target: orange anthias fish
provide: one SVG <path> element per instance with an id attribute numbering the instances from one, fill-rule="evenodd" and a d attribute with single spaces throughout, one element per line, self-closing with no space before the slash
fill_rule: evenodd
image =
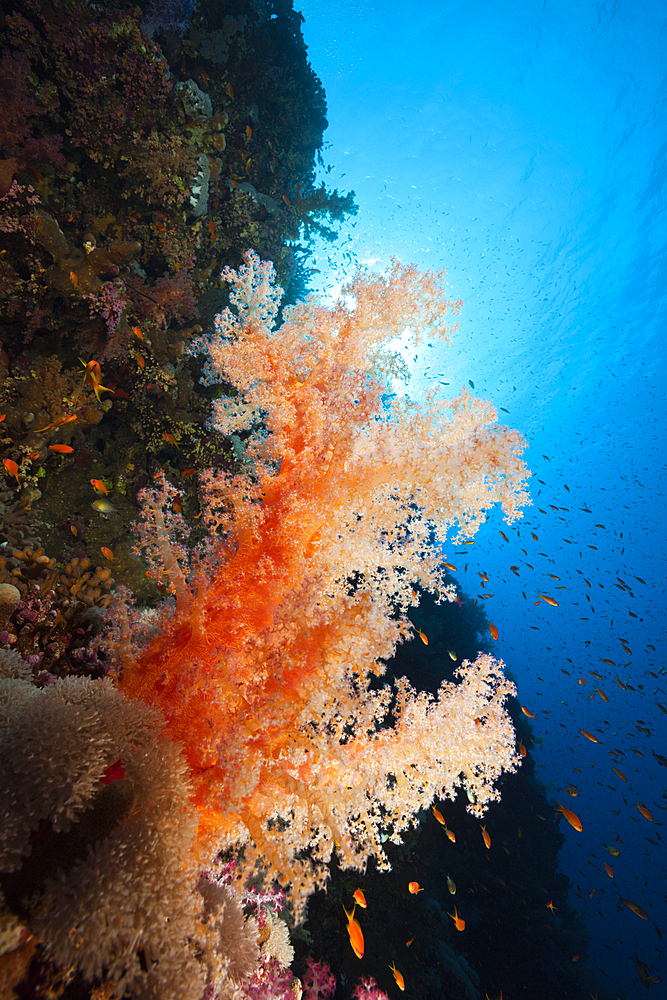
<path id="1" fill-rule="evenodd" d="M 20 486 L 19 472 L 19 468 L 16 462 L 10 459 L 4 458 L 3 463 L 6 471 L 16 479 L 18 485 Z"/>
<path id="2" fill-rule="evenodd" d="M 653 822 L 653 817 L 650 811 L 644 805 L 637 802 L 636 807 L 645 818 L 651 822 Z"/>
<path id="3" fill-rule="evenodd" d="M 580 729 L 579 732 L 592 742 L 597 743 L 599 742 L 597 738 L 587 731 Z"/>
<path id="4" fill-rule="evenodd" d="M 539 597 L 545 602 L 550 605 L 554 607 L 559 607 L 558 602 L 554 599 L 544 594 L 540 594 Z"/>
<path id="5" fill-rule="evenodd" d="M 628 899 L 624 899 L 619 896 L 619 902 L 624 905 L 639 917 L 645 920 L 649 920 L 648 916 L 645 912 L 639 905 L 632 901 Z"/>
<path id="6" fill-rule="evenodd" d="M 458 931 L 463 931 L 465 928 L 465 921 L 460 917 L 458 915 L 456 906 L 455 905 L 454 914 L 448 913 L 448 915 L 454 920 L 455 926 Z"/>
<path id="7" fill-rule="evenodd" d="M 432 806 L 432 812 L 435 817 L 440 824 L 446 827 L 446 823 L 440 811 L 434 806 Z"/>
<path id="8" fill-rule="evenodd" d="M 344 905 L 343 908 L 348 920 L 348 924 L 347 928 L 352 948 L 354 952 L 359 959 L 363 958 L 364 950 L 364 943 L 363 934 L 360 926 L 354 915 L 356 907 L 356 902 L 350 915 L 347 911 Z"/>
<path id="9" fill-rule="evenodd" d="M 568 809 L 559 802 L 556 811 L 560 811 L 573 828 L 581 833 L 583 829 L 581 821 L 577 815 L 573 811 Z"/>
<path id="10" fill-rule="evenodd" d="M 605 862 L 604 867 L 604 868 L 606 872 L 610 878 L 614 878 L 614 874 L 613 870 L 609 864 Z"/>
<path id="11" fill-rule="evenodd" d="M 417 633 L 419 636 L 422 642 L 426 645 L 428 645 L 428 639 L 426 635 L 419 629 L 417 629 Z"/>
<path id="12" fill-rule="evenodd" d="M 90 482 L 94 488 L 96 492 L 102 494 L 107 495 L 109 494 L 109 490 L 103 481 L 99 479 L 91 479 Z"/>
<path id="13" fill-rule="evenodd" d="M 61 454 L 71 454 L 74 452 L 74 448 L 68 445 L 60 444 L 48 445 L 48 450 Z"/>
<path id="14" fill-rule="evenodd" d="M 451 842 L 454 843 L 456 842 L 456 837 L 453 831 L 448 828 L 445 823 L 444 827 L 446 835 Z"/>
<path id="15" fill-rule="evenodd" d="M 420 887 L 419 883 L 415 881 L 411 881 L 408 885 L 409 892 L 412 894 L 417 894 L 422 891 L 424 891 L 423 887 Z"/>
<path id="16" fill-rule="evenodd" d="M 101 549 L 102 554 L 109 560 L 113 560 L 114 556 L 113 552 L 110 548 L 106 546 L 102 546 Z"/>
<path id="17" fill-rule="evenodd" d="M 498 640 L 499 636 L 498 630 L 496 626 L 491 622 L 489 624 L 489 630 L 491 635 L 494 640 Z"/>
<path id="18" fill-rule="evenodd" d="M 363 908 L 367 908 L 367 903 L 363 892 L 361 888 L 357 888 L 353 896 L 354 901 Z"/>
<path id="19" fill-rule="evenodd" d="M 92 360 L 87 363 L 83 362 L 83 359 L 79 359 L 84 366 L 84 384 L 87 380 L 91 383 L 97 399 L 101 402 L 100 391 L 106 391 L 114 393 L 112 389 L 105 387 L 101 384 L 101 369 L 98 361 Z"/>
<path id="20" fill-rule="evenodd" d="M 395 968 L 395 964 L 393 963 L 388 966 L 392 971 L 396 982 L 400 990 L 404 992 L 405 988 L 404 979 L 401 973 Z"/>
<path id="21" fill-rule="evenodd" d="M 485 825 L 481 825 L 481 830 L 485 846 L 489 850 L 491 846 L 491 839 L 489 834 L 486 830 Z"/>
<path id="22" fill-rule="evenodd" d="M 69 415 L 66 415 L 50 423 L 45 427 L 38 430 L 37 433 L 43 433 L 49 430 L 63 426 L 72 423 L 78 419 L 76 414 Z"/>
<path id="23" fill-rule="evenodd" d="M 521 706 L 521 710 L 523 714 L 527 716 L 527 717 L 535 720 L 536 716 L 523 706 Z"/>

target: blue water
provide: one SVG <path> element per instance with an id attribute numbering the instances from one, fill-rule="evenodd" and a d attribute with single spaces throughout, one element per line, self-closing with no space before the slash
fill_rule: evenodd
<path id="1" fill-rule="evenodd" d="M 666 184 L 667 10 L 664 3 L 520 2 L 344 2 L 301 0 L 309 59 L 324 83 L 329 107 L 326 183 L 356 192 L 360 214 L 345 225 L 339 245 L 319 247 L 320 291 L 332 293 L 357 262 L 381 268 L 393 254 L 426 267 L 447 267 L 453 297 L 465 300 L 458 337 L 450 350 L 414 359 L 413 396 L 437 381 L 449 381 L 454 392 L 471 378 L 477 392 L 509 411 L 499 418 L 527 436 L 533 502 L 517 532 L 493 515 L 468 552 L 464 586 L 473 593 L 480 569 L 489 575 L 487 613 L 501 632 L 496 653 L 508 662 L 520 686 L 520 701 L 535 713 L 536 764 L 550 795 L 576 811 L 584 824 L 581 835 L 562 822 L 567 841 L 560 864 L 573 883 L 572 903 L 584 913 L 590 939 L 589 959 L 601 984 L 639 996 L 634 952 L 663 980 L 649 995 L 664 996 L 667 971 L 662 933 L 667 933 L 665 821 L 667 774 L 652 753 L 667 754 L 667 684 L 665 587 L 667 316 Z M 646 910 L 648 923 L 618 904 L 618 894 Z M 618 836 L 618 858 L 601 848 Z M 536 602 L 541 592 L 558 600 L 558 607 Z M 654 816 L 651 824 L 635 807 L 643 802 Z M 568 781 L 579 789 L 576 799 L 564 793 Z M 596 734 L 598 745 L 581 736 L 580 728 Z M 605 861 L 614 869 L 613 883 L 603 868 Z"/>

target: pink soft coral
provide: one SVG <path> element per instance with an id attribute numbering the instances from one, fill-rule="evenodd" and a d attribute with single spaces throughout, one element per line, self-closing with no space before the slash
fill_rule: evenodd
<path id="1" fill-rule="evenodd" d="M 389 1000 L 388 995 L 383 991 L 379 987 L 372 977 L 363 977 L 356 986 L 352 995 L 352 1000 Z"/>
<path id="2" fill-rule="evenodd" d="M 315 962 L 309 955 L 306 959 L 308 968 L 302 979 L 303 993 L 303 1000 L 328 1000 L 332 997 L 336 987 L 336 979 L 326 962 Z"/>

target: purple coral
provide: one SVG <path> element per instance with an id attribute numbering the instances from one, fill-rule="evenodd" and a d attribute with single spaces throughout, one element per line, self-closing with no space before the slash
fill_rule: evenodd
<path id="1" fill-rule="evenodd" d="M 294 979 L 292 972 L 282 967 L 276 958 L 271 957 L 268 961 L 264 960 L 250 978 L 244 982 L 241 988 L 241 995 L 248 1000 L 296 1000 L 297 995 L 292 986 Z"/>
<path id="2" fill-rule="evenodd" d="M 352 996 L 352 1000 L 389 1000 L 388 996 L 384 991 L 380 989 L 375 980 L 371 977 L 363 977 L 356 986 Z"/>
<path id="3" fill-rule="evenodd" d="M 309 955 L 306 959 L 308 968 L 303 978 L 303 1000 L 328 1000 L 332 997 L 336 987 L 336 979 L 326 962 L 315 962 Z"/>

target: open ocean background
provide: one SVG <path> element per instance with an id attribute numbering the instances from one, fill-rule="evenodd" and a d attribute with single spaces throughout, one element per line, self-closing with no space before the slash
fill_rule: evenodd
<path id="1" fill-rule="evenodd" d="M 663 933 L 667 933 L 666 851 L 667 772 L 655 755 L 667 756 L 667 639 L 666 556 L 667 218 L 667 9 L 663 3 L 522 0 L 518 3 L 301 0 L 309 59 L 325 88 L 329 110 L 324 176 L 329 186 L 355 191 L 360 213 L 345 224 L 339 242 L 318 248 L 319 292 L 333 294 L 358 263 L 381 269 L 393 255 L 424 267 L 447 268 L 452 297 L 464 299 L 460 330 L 451 348 L 411 358 L 413 396 L 441 381 L 452 395 L 471 379 L 475 393 L 506 409 L 498 418 L 527 436 L 533 504 L 517 528 L 507 529 L 495 512 L 464 555 L 469 569 L 460 582 L 472 594 L 480 571 L 488 573 L 486 613 L 499 629 L 496 655 L 504 659 L 518 682 L 520 702 L 535 714 L 533 755 L 548 793 L 581 816 L 582 834 L 561 821 L 566 840 L 560 867 L 572 881 L 571 904 L 585 915 L 590 941 L 588 958 L 599 981 L 634 998 L 641 991 L 632 957 L 636 953 L 662 981 L 649 995 L 667 996 Z M 618 903 L 619 895 L 642 906 L 648 923 Z M 463 563 L 462 552 L 451 545 L 446 557 Z M 558 600 L 558 608 L 538 601 L 541 593 Z M 614 858 L 601 846 L 615 843 L 621 853 Z M 567 782 L 579 789 L 576 799 L 564 793 Z M 654 822 L 641 815 L 635 803 L 646 805 Z M 597 745 L 580 735 L 581 728 L 597 736 Z"/>

